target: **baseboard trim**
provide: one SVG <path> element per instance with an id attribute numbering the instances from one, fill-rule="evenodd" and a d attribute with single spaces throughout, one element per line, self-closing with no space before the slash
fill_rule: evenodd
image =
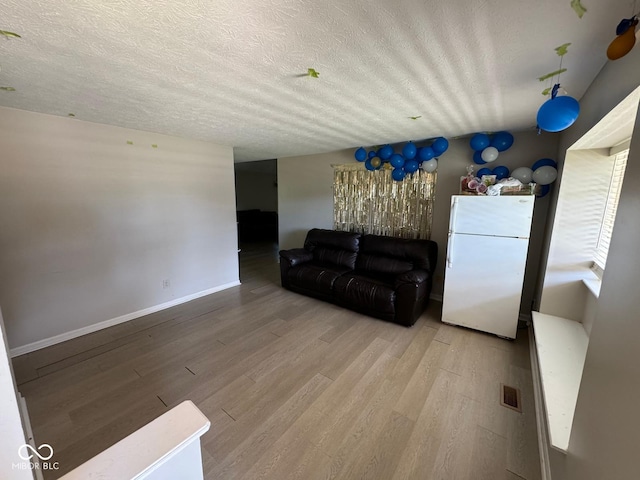
<path id="1" fill-rule="evenodd" d="M 178 305 L 188 302 L 195 299 L 240 285 L 241 281 L 234 281 L 163 303 L 114 318 L 103 321 L 84 327 L 51 337 L 21 346 L 10 349 L 10 355 L 12 358 L 22 355 L 75 338 L 113 326 Z"/>

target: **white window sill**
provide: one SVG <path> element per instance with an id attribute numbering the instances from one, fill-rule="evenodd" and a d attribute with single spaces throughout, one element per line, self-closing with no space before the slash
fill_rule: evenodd
<path id="1" fill-rule="evenodd" d="M 532 312 L 536 348 L 546 413 L 547 413 L 547 423 L 551 446 L 565 454 L 568 448 L 575 408 L 577 400 L 588 343 L 588 336 L 581 323 L 563 318 L 545 314 Z"/>
<path id="2" fill-rule="evenodd" d="M 600 291 L 601 287 L 601 280 L 598 278 L 585 278 L 581 280 L 584 284 L 595 297 L 596 299 L 599 298 Z"/>

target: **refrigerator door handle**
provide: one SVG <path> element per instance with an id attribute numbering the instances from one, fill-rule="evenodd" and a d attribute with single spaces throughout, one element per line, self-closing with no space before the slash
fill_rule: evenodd
<path id="1" fill-rule="evenodd" d="M 447 268 L 452 268 L 453 264 L 452 264 L 454 237 L 453 231 L 449 230 L 448 236 L 447 255 L 446 261 L 447 263 Z"/>
<path id="2" fill-rule="evenodd" d="M 456 230 L 455 226 L 456 224 L 458 199 L 455 197 L 453 197 L 452 202 L 450 216 L 450 220 L 449 231 L 450 233 Z"/>
<path id="3" fill-rule="evenodd" d="M 457 216 L 457 198 L 453 196 L 452 201 L 450 216 L 450 226 L 448 234 L 447 258 L 446 260 L 447 264 L 447 268 L 452 268 L 452 259 L 453 239 L 454 235 Z"/>

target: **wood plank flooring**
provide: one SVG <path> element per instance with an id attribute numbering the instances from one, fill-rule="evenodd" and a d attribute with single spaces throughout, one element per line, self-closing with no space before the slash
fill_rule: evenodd
<path id="1" fill-rule="evenodd" d="M 26 397 L 36 442 L 52 444 L 61 471 L 46 474 L 49 480 L 69 471 L 185 399 L 191 399 L 213 423 L 209 432 L 201 439 L 205 479 L 408 479 L 539 480 L 540 472 L 526 331 L 520 331 L 516 342 L 440 323 L 439 305 L 435 301 L 411 329 L 363 316 L 280 288 L 275 246 L 263 245 L 244 248 L 241 254 L 241 286 L 13 359 L 20 392 Z M 523 414 L 500 406 L 500 382 L 514 386 L 522 391 Z"/>

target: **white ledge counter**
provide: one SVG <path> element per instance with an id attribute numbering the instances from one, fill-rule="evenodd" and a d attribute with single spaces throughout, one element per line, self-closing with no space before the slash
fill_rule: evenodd
<path id="1" fill-rule="evenodd" d="M 62 477 L 60 480 L 92 480 L 165 479 L 202 480 L 203 472 L 199 438 L 210 429 L 210 422 L 191 401 L 185 401 Z"/>
<path id="2" fill-rule="evenodd" d="M 581 323 L 572 320 L 532 311 L 536 347 L 550 439 L 552 447 L 564 452 L 568 449 L 571 430 L 588 344 L 588 337 Z"/>

